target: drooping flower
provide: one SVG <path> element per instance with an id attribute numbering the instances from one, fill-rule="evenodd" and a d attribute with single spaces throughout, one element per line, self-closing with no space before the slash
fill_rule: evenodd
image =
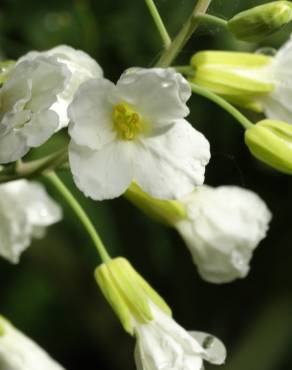
<path id="1" fill-rule="evenodd" d="M 203 359 L 215 364 L 222 364 L 226 356 L 225 346 L 216 338 L 208 334 L 197 332 L 188 332 L 173 320 L 171 316 L 171 311 L 163 299 L 153 289 L 134 269 L 125 258 L 115 258 L 99 266 L 95 273 L 96 279 L 103 293 L 124 326 L 125 330 L 136 337 L 135 359 L 137 370 L 203 370 Z"/>
<path id="2" fill-rule="evenodd" d="M 98 78 L 103 76 L 103 71 L 97 62 L 86 53 L 80 50 L 78 50 L 66 45 L 60 45 L 58 46 L 43 52 L 32 51 L 20 58 L 18 62 L 21 62 L 25 60 L 33 60 L 41 56 L 55 57 L 59 63 L 65 64 L 71 73 L 71 75 L 66 85 L 64 90 L 57 95 L 57 101 L 52 105 L 51 109 L 57 113 L 59 117 L 59 128 L 67 126 L 69 122 L 67 111 L 68 105 L 72 102 L 74 95 L 80 84 L 87 80 L 94 78 Z"/>
<path id="3" fill-rule="evenodd" d="M 225 52 L 217 51 L 213 51 L 199 52 L 193 56 L 191 63 L 195 70 L 195 75 L 191 80 L 195 83 L 209 89 L 235 104 L 263 113 L 271 119 L 292 123 L 292 107 L 291 103 L 292 93 L 292 74 L 291 70 L 292 56 L 292 38 L 290 38 L 287 43 L 282 46 L 274 56 L 269 56 L 256 53 Z"/>
<path id="4" fill-rule="evenodd" d="M 208 186 L 202 186 L 187 197 L 180 201 L 185 205 L 188 217 L 179 221 L 174 225 L 185 241 L 192 255 L 194 261 L 202 278 L 212 283 L 226 283 L 238 278 L 243 278 L 249 273 L 249 264 L 254 250 L 266 235 L 271 218 L 271 214 L 265 203 L 258 195 L 251 191 L 234 186 L 221 186 L 217 188 L 212 188 Z"/>
<path id="5" fill-rule="evenodd" d="M 174 201 L 158 200 L 148 195 L 139 188 L 134 182 L 126 193 L 126 197 L 139 208 L 152 217 L 169 226 L 176 228 L 186 243 L 201 276 L 204 280 L 215 283 L 226 283 L 238 278 L 242 278 L 246 276 L 249 270 L 249 263 L 254 250 L 266 235 L 271 217 L 271 214 L 263 200 L 254 192 L 235 186 L 222 186 L 215 188 L 204 185 L 196 189 L 189 195 L 179 200 Z"/>
<path id="6" fill-rule="evenodd" d="M 53 104 L 57 101 L 57 95 L 64 90 L 70 77 L 70 73 L 67 67 L 63 64 L 58 62 L 55 57 L 40 56 L 32 60 L 21 61 L 10 73 L 9 78 L 3 85 L 0 91 L 0 163 L 7 163 L 12 162 L 21 158 L 28 152 L 30 148 L 39 146 L 49 139 L 58 128 L 59 124 L 59 117 L 57 113 L 51 109 Z"/>
<path id="7" fill-rule="evenodd" d="M 10 324 L 7 320 L 0 316 L 0 368 L 4 370 L 66 370 L 55 361 L 41 348 L 34 342 Z"/>
<path id="8" fill-rule="evenodd" d="M 30 182 L 26 180 L 19 180 L 7 183 L 0 186 L 0 255 L 13 263 L 17 263 L 21 254 L 30 244 L 32 238 L 40 238 L 44 236 L 46 227 L 60 220 L 62 215 L 61 209 L 55 201 L 50 198 L 41 184 L 34 182 Z"/>
<path id="9" fill-rule="evenodd" d="M 106 79 L 96 79 L 88 81 L 82 84 L 77 92 L 73 101 L 69 108 L 71 144 L 69 150 L 70 167 L 77 185 L 86 195 L 97 200 L 114 198 L 124 193 L 134 178 L 144 191 L 158 198 L 178 198 L 190 192 L 194 186 L 201 185 L 204 179 L 204 169 L 210 158 L 209 144 L 203 135 L 194 129 L 184 118 L 189 112 L 186 103 L 191 94 L 189 85 L 183 77 L 171 69 L 133 69 L 126 71 L 115 85 Z"/>

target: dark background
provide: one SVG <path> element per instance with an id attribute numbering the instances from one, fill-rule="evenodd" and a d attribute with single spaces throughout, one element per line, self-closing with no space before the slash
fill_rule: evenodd
<path id="1" fill-rule="evenodd" d="M 286 370 L 292 368 L 292 271 L 291 178 L 264 167 L 251 157 L 243 142 L 243 132 L 239 124 L 226 113 L 212 103 L 194 95 L 190 102 L 192 113 L 189 119 L 195 127 L 204 133 L 211 143 L 212 158 L 206 172 L 206 183 L 213 185 L 234 184 L 254 190 L 266 201 L 274 216 L 268 237 L 255 252 L 250 273 L 246 279 L 219 286 L 203 282 L 198 275 L 186 247 L 176 232 L 153 222 L 122 198 L 100 203 L 87 199 L 73 186 L 71 176 L 65 173 L 63 178 L 88 212 L 113 256 L 125 255 L 165 298 L 173 309 L 176 320 L 186 328 L 210 332 L 223 340 L 228 350 L 227 364 L 221 370 Z M 49 229 L 45 240 L 35 242 L 23 256 L 19 265 L 13 266 L 3 260 L 0 261 L 0 294 L 1 312 L 46 349 L 69 370 L 109 370 L 134 369 L 133 352 L 134 341 L 122 329 L 95 283 L 92 273 L 98 262 L 94 248 L 75 216 L 52 189 L 48 188 L 52 195 L 64 206 L 64 221 Z M 161 52 L 161 42 L 143 0 L 84 0 L 74 1 L 0 0 L 0 51 L 2 58 L 14 59 L 32 49 L 44 50 L 59 44 L 67 44 L 86 51 L 100 62 L 108 79 L 116 80 L 124 69 L 131 66 L 152 66 Z M 220 28 L 202 26 L 179 57 L 178 64 L 187 64 L 193 52 L 203 49 L 256 50 L 259 46 L 238 42 Z M 191 0 L 157 0 L 157 4 L 171 34 L 175 34 L 195 3 Z M 214 0 L 210 9 L 212 14 L 228 17 L 241 10 L 266 1 L 228 0 Z M 279 47 L 289 36 L 292 26 L 287 27 L 263 42 L 260 47 Z M 40 155 L 66 143 L 66 137 L 61 133 L 36 154 Z M 206 364 L 207 369 L 216 368 Z"/>

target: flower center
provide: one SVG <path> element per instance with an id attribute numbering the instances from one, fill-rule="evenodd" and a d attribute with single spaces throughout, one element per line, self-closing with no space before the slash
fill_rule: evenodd
<path id="1" fill-rule="evenodd" d="M 142 121 L 141 117 L 129 104 L 125 103 L 120 103 L 114 106 L 113 114 L 114 126 L 118 133 L 120 137 L 124 140 L 133 140 L 142 130 Z"/>

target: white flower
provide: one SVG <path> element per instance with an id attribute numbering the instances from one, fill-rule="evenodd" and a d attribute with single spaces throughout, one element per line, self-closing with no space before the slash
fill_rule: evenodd
<path id="1" fill-rule="evenodd" d="M 21 62 L 11 72 L 10 77 L 4 84 L 0 91 L 0 163 L 5 163 L 12 162 L 22 157 L 33 147 L 38 147 L 51 137 L 58 127 L 59 123 L 59 117 L 50 107 L 56 102 L 58 94 L 65 89 L 70 73 L 65 65 L 60 63 L 53 57 L 41 56 L 35 59 Z"/>
<path id="2" fill-rule="evenodd" d="M 190 88 L 186 80 L 172 69 L 154 69 L 133 69 L 125 72 L 118 81 L 116 85 L 105 79 L 96 79 L 86 82 L 80 86 L 69 109 L 70 124 L 69 131 L 72 139 L 69 150 L 69 156 L 70 166 L 77 186 L 88 196 L 97 200 L 114 198 L 124 193 L 133 179 L 146 192 L 158 198 L 180 198 L 192 190 L 194 186 L 203 184 L 204 178 L 204 169 L 210 158 L 209 144 L 205 137 L 197 131 L 183 118 L 189 113 L 186 103 L 191 94 Z"/>
<path id="3" fill-rule="evenodd" d="M 133 267 L 125 258 L 120 257 L 106 261 L 98 266 L 95 271 L 96 280 L 106 298 L 119 318 L 125 330 L 130 334 L 135 336 L 137 340 L 135 351 L 135 359 L 138 370 L 201 370 L 203 366 L 203 359 L 215 364 L 220 364 L 224 362 L 226 355 L 225 347 L 219 340 L 207 334 L 199 332 L 187 332 L 172 319 L 171 310 L 165 301 Z"/>
<path id="4" fill-rule="evenodd" d="M 41 348 L 34 342 L 11 325 L 7 320 L 0 316 L 0 368 L 4 370 L 64 370 L 64 368 L 55 361 Z"/>
<path id="5" fill-rule="evenodd" d="M 270 94 L 259 99 L 263 107 L 265 114 L 268 118 L 284 121 L 292 124 L 292 107 L 291 103 L 292 99 L 292 71 L 291 67 L 292 63 L 292 38 L 291 36 L 287 43 L 283 45 L 272 59 L 272 63 L 269 67 L 269 74 L 273 77 L 275 88 Z"/>
<path id="6" fill-rule="evenodd" d="M 102 77 L 103 73 L 101 68 L 97 62 L 86 53 L 80 50 L 78 50 L 66 45 L 61 45 L 43 52 L 32 51 L 20 58 L 19 62 L 26 60 L 33 60 L 40 56 L 52 56 L 56 58 L 58 62 L 65 64 L 71 73 L 71 76 L 64 90 L 57 95 L 57 101 L 52 105 L 51 109 L 59 115 L 59 129 L 68 125 L 69 121 L 67 114 L 67 109 L 72 100 L 74 95 L 80 84 L 89 79 Z"/>
<path id="7" fill-rule="evenodd" d="M 147 324 L 136 323 L 135 333 L 137 338 L 137 342 L 135 350 L 135 358 L 137 370 L 203 370 L 203 359 L 215 364 L 222 364 L 226 356 L 226 351 L 224 345 L 216 338 L 207 334 L 198 332 L 187 332 L 170 317 L 167 315 L 156 306 L 150 302 L 152 312 L 154 319 Z"/>
<path id="8" fill-rule="evenodd" d="M 253 251 L 259 243 L 266 235 L 271 218 L 271 214 L 266 205 L 260 197 L 253 192 L 233 186 L 223 186 L 216 188 L 212 188 L 208 186 L 203 186 L 181 201 L 186 206 L 187 218 L 183 219 L 175 224 L 175 226 L 185 241 L 189 248 L 199 272 L 203 279 L 215 283 L 223 283 L 231 281 L 237 278 L 242 278 L 246 276 L 249 270 L 249 264 Z"/>
<path id="9" fill-rule="evenodd" d="M 30 244 L 32 237 L 39 238 L 44 235 L 46 227 L 60 220 L 62 215 L 61 209 L 47 194 L 44 188 L 41 184 L 34 182 L 30 182 L 26 180 L 19 180 L 0 185 L 0 255 L 13 263 L 17 263 L 21 254 Z"/>

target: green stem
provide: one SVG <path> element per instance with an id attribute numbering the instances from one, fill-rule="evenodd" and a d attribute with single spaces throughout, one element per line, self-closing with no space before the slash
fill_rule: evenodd
<path id="1" fill-rule="evenodd" d="M 5 167 L 0 173 L 0 183 L 12 181 L 23 178 L 31 178 L 36 177 L 47 171 L 51 171 L 60 167 L 65 164 L 68 160 L 68 149 L 66 148 L 52 154 L 37 160 L 26 162 L 18 161 L 12 164 Z"/>
<path id="2" fill-rule="evenodd" d="M 190 65 L 182 65 L 180 66 L 173 66 L 173 69 L 174 67 L 176 71 L 187 76 L 187 77 L 191 78 L 195 77 L 195 69 Z"/>
<path id="3" fill-rule="evenodd" d="M 219 17 L 208 14 L 199 14 L 194 17 L 199 20 L 200 20 L 200 22 L 208 23 L 219 26 L 224 27 L 226 28 L 228 23 L 227 21 Z"/>
<path id="4" fill-rule="evenodd" d="M 145 2 L 150 12 L 156 26 L 158 30 L 165 47 L 166 49 L 171 43 L 171 39 L 162 20 L 157 8 L 153 0 L 145 0 Z"/>
<path id="5" fill-rule="evenodd" d="M 171 43 L 168 48 L 166 48 L 156 65 L 158 67 L 167 67 L 172 64 L 173 60 L 174 60 L 185 45 L 200 23 L 200 19 L 196 17 L 199 15 L 205 14 L 212 0 L 198 0 L 198 1 L 192 13 L 177 35 Z"/>
<path id="6" fill-rule="evenodd" d="M 101 239 L 97 233 L 91 221 L 83 209 L 70 191 L 60 179 L 53 171 L 44 175 L 50 182 L 59 192 L 67 202 L 73 210 L 78 217 L 81 222 L 91 238 L 95 246 L 100 257 L 103 262 L 106 262 L 111 259 Z"/>
<path id="7" fill-rule="evenodd" d="M 252 122 L 245 117 L 242 113 L 224 99 L 210 91 L 200 86 L 190 83 L 191 88 L 193 92 L 208 99 L 212 101 L 218 105 L 229 113 L 246 129 L 247 129 L 253 126 Z"/>

